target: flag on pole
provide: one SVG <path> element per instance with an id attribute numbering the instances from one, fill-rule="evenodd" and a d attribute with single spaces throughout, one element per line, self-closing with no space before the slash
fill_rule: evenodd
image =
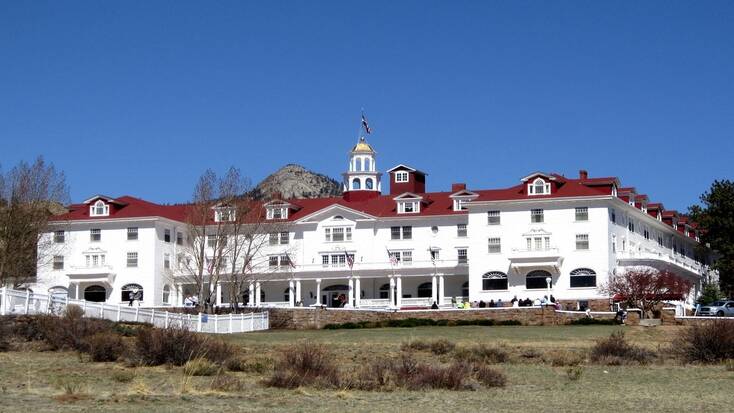
<path id="1" fill-rule="evenodd" d="M 294 269 L 296 268 L 294 263 L 287 251 L 284 252 L 284 253 L 288 263 L 290 267 Z"/>
<path id="2" fill-rule="evenodd" d="M 394 266 L 397 265 L 397 257 L 388 250 L 386 246 L 386 250 L 389 258 L 390 263 Z"/>
<path id="3" fill-rule="evenodd" d="M 345 250 L 346 261 L 351 271 L 352 267 L 353 269 L 354 260 L 353 255 L 346 253 L 346 251 Z"/>
<path id="4" fill-rule="evenodd" d="M 367 134 L 371 134 L 371 129 L 368 124 L 368 122 L 364 114 L 362 112 L 361 119 L 362 126 Z"/>
<path id="5" fill-rule="evenodd" d="M 431 247 L 430 251 L 430 255 L 431 261 L 434 266 L 436 265 L 436 258 L 435 249 L 434 251 Z"/>

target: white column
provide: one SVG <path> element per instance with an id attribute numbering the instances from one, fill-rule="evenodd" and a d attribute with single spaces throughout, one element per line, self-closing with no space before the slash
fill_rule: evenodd
<path id="1" fill-rule="evenodd" d="M 444 304 L 445 289 L 444 276 L 443 274 L 439 274 L 438 279 L 438 305 L 440 305 Z"/>
<path id="2" fill-rule="evenodd" d="M 402 302 L 402 277 L 398 276 L 396 282 L 396 307 L 400 309 Z"/>
<path id="3" fill-rule="evenodd" d="M 249 285 L 249 300 L 247 304 L 247 306 L 251 307 L 255 306 L 255 286 L 254 282 L 250 282 Z"/>
<path id="4" fill-rule="evenodd" d="M 350 306 L 354 306 L 354 281 L 351 277 L 348 281 L 348 289 L 349 287 L 348 294 L 348 302 Z"/>
<path id="5" fill-rule="evenodd" d="M 395 277 L 390 277 L 389 284 L 390 284 L 389 293 L 389 299 L 390 303 L 389 306 L 394 308 L 395 304 L 395 291 L 394 293 L 395 287 Z"/>
<path id="6" fill-rule="evenodd" d="M 217 283 L 215 287 L 215 304 L 216 306 L 220 306 L 222 301 L 221 302 L 222 295 L 222 291 L 221 284 L 219 283 Z"/>
<path id="7" fill-rule="evenodd" d="M 355 278 L 355 289 L 356 293 L 355 298 L 355 307 L 359 307 L 361 302 L 361 282 L 359 277 Z"/>
<path id="8" fill-rule="evenodd" d="M 321 279 L 316 279 L 316 305 L 321 305 Z"/>
<path id="9" fill-rule="evenodd" d="M 288 291 L 289 293 L 289 307 L 294 307 L 295 305 L 294 282 L 292 279 L 289 283 Z"/>
<path id="10" fill-rule="evenodd" d="M 303 303 L 302 299 L 301 280 L 299 279 L 300 280 L 296 280 L 295 290 L 296 294 L 296 298 L 295 299 L 296 303 Z"/>
<path id="11" fill-rule="evenodd" d="M 437 280 L 437 278 L 434 274 L 431 278 L 431 286 L 432 290 L 431 303 L 429 304 L 433 305 L 434 301 L 436 304 L 438 301 Z"/>
<path id="12" fill-rule="evenodd" d="M 80 284 L 77 282 L 75 285 L 75 299 L 79 300 L 81 299 L 79 295 L 80 293 Z"/>
<path id="13" fill-rule="evenodd" d="M 258 306 L 258 308 L 261 304 L 261 283 L 258 281 L 256 281 L 255 286 L 255 306 Z"/>

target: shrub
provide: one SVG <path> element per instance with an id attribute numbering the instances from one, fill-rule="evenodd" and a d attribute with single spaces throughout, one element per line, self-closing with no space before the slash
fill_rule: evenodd
<path id="1" fill-rule="evenodd" d="M 654 358 L 654 353 L 636 346 L 630 344 L 626 339 L 623 332 L 614 332 L 609 337 L 598 340 L 592 349 L 590 357 L 593 362 L 614 365 L 632 363 L 646 364 Z"/>
<path id="2" fill-rule="evenodd" d="M 126 349 L 125 344 L 120 336 L 114 333 L 108 332 L 99 332 L 85 339 L 83 347 L 90 356 L 93 361 L 98 362 L 103 362 L 116 361 L 122 356 Z"/>
<path id="3" fill-rule="evenodd" d="M 488 387 L 503 387 L 506 385 L 507 381 L 505 374 L 497 370 L 487 366 L 480 366 L 476 368 L 476 376 L 480 383 Z"/>
<path id="4" fill-rule="evenodd" d="M 555 367 L 564 366 L 577 366 L 582 363 L 584 359 L 583 355 L 576 353 L 568 351 L 562 351 L 554 353 L 550 356 L 550 364 Z"/>
<path id="5" fill-rule="evenodd" d="M 135 375 L 134 371 L 129 370 L 125 369 L 127 370 L 117 370 L 113 371 L 112 375 L 112 379 L 117 382 L 122 383 L 128 383 L 132 381 L 135 377 Z"/>
<path id="6" fill-rule="evenodd" d="M 472 376 L 472 367 L 469 363 L 459 362 L 455 362 L 447 366 L 443 366 L 422 364 L 417 366 L 414 374 L 409 377 L 402 384 L 406 387 L 413 390 L 424 389 L 438 389 L 459 390 L 472 389 L 471 384 L 469 380 Z"/>
<path id="7" fill-rule="evenodd" d="M 200 357 L 189 361 L 184 365 L 184 374 L 188 376 L 211 376 L 218 373 L 220 371 L 220 367 L 216 364 L 204 358 Z"/>
<path id="8" fill-rule="evenodd" d="M 566 374 L 567 378 L 571 381 L 578 381 L 581 377 L 583 373 L 583 368 L 580 366 L 571 366 L 566 369 Z"/>
<path id="9" fill-rule="evenodd" d="M 138 362 L 147 365 L 154 365 L 169 364 L 181 366 L 191 360 L 198 358 L 204 358 L 210 361 L 219 363 L 223 362 L 231 357 L 233 350 L 231 346 L 219 340 L 212 339 L 178 327 L 171 327 L 164 329 L 151 328 L 140 330 L 136 338 L 135 353 Z"/>
<path id="10" fill-rule="evenodd" d="M 290 346 L 285 349 L 275 367 L 274 374 L 264 383 L 272 387 L 293 388 L 308 385 L 319 387 L 339 387 L 339 377 L 337 369 L 333 362 L 332 355 L 316 344 L 307 343 Z"/>
<path id="11" fill-rule="evenodd" d="M 363 366 L 357 378 L 357 382 L 354 383 L 354 387 L 364 390 L 373 390 L 387 387 L 391 383 L 391 379 L 393 364 L 391 360 L 383 358 L 378 358 Z"/>
<path id="12" fill-rule="evenodd" d="M 261 358 L 253 359 L 235 356 L 227 360 L 224 364 L 227 370 L 234 372 L 248 372 L 261 374 L 273 368 L 273 360 L 266 358 Z"/>
<path id="13" fill-rule="evenodd" d="M 440 339 L 435 341 L 430 344 L 430 349 L 433 354 L 440 355 L 449 353 L 454 350 L 455 344 L 446 339 Z"/>
<path id="14" fill-rule="evenodd" d="M 681 335 L 673 342 L 673 352 L 677 354 L 680 358 L 687 362 L 715 363 L 734 358 L 734 322 L 722 320 L 718 320 L 699 325 L 693 325 L 685 329 Z"/>
<path id="15" fill-rule="evenodd" d="M 426 350 L 430 348 L 430 344 L 425 341 L 421 340 L 410 340 L 401 344 L 401 350 L 406 351 L 422 351 Z"/>
<path id="16" fill-rule="evenodd" d="M 540 358 L 542 355 L 539 351 L 535 349 L 529 348 L 530 349 L 525 349 L 520 353 L 521 357 L 528 359 Z"/>
<path id="17" fill-rule="evenodd" d="M 485 363 L 503 363 L 509 360 L 509 354 L 504 349 L 497 347 L 491 347 L 484 344 L 480 344 L 472 347 L 459 347 L 454 352 L 454 356 L 457 360 L 472 363 L 476 363 L 480 364 Z"/>

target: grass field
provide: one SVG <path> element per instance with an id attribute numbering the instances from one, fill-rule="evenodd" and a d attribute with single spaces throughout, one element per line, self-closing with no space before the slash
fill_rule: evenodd
<path id="1" fill-rule="evenodd" d="M 367 361 L 379 356 L 399 353 L 402 344 L 411 340 L 431 340 L 445 338 L 460 345 L 482 343 L 502 345 L 511 355 L 510 361 L 493 366 L 507 374 L 508 384 L 503 388 L 485 388 L 475 391 L 394 391 L 372 392 L 348 390 L 317 390 L 309 388 L 290 390 L 267 388 L 260 383 L 269 372 L 227 373 L 238 377 L 246 384 L 242 391 L 226 392 L 210 390 L 211 377 L 192 377 L 184 375 L 181 367 L 126 367 L 121 363 L 91 363 L 72 352 L 0 352 L 0 412 L 38 411 L 196 411 L 200 412 L 245 411 L 354 411 L 358 412 L 505 411 L 519 412 L 536 411 L 625 411 L 630 410 L 713 411 L 730 411 L 734 373 L 721 366 L 685 366 L 668 359 L 646 366 L 604 366 L 584 364 L 580 380 L 568 379 L 565 367 L 556 367 L 537 358 L 528 359 L 521 356 L 531 348 L 547 357 L 560 353 L 584 353 L 598 339 L 622 328 L 633 343 L 653 349 L 665 349 L 680 330 L 676 327 L 651 328 L 598 326 L 498 327 L 467 326 L 463 327 L 430 327 L 353 330 L 277 331 L 222 337 L 255 359 L 266 361 L 274 359 L 284 347 L 302 340 L 320 343 L 330 350 L 343 371 L 354 370 Z M 134 379 L 123 383 L 117 378 L 121 371 L 134 371 Z M 425 351 L 420 357 L 449 361 L 450 355 L 437 356 Z"/>

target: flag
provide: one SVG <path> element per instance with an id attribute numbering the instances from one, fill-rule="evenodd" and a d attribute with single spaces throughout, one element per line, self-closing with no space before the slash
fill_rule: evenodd
<path id="1" fill-rule="evenodd" d="M 391 253 L 387 247 L 386 248 L 386 249 L 391 265 L 397 265 L 397 259 L 395 255 Z"/>
<path id="2" fill-rule="evenodd" d="M 435 249 L 434 251 L 431 247 L 430 252 L 430 256 L 432 264 L 435 266 L 436 262 L 436 258 Z"/>
<path id="3" fill-rule="evenodd" d="M 284 253 L 290 267 L 294 269 L 296 268 L 294 263 L 290 256 L 289 255 L 287 251 L 284 252 Z"/>
<path id="4" fill-rule="evenodd" d="M 346 259 L 346 261 L 350 269 L 350 271 L 353 267 L 354 262 L 353 255 L 349 254 L 346 253 L 346 251 L 345 250 Z"/>
<path id="5" fill-rule="evenodd" d="M 366 117 L 365 116 L 362 112 L 361 119 L 362 126 L 367 134 L 371 134 L 371 129 L 368 124 Z"/>

